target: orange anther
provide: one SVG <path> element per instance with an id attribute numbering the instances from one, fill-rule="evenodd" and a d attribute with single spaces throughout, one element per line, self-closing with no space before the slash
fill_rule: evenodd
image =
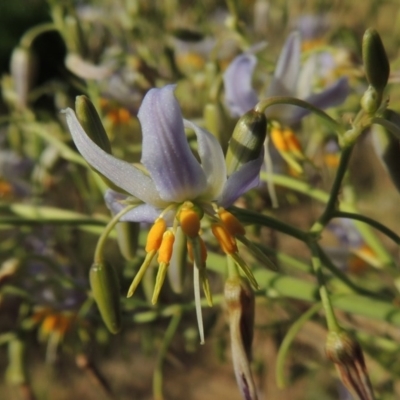
<path id="1" fill-rule="evenodd" d="M 128 110 L 124 108 L 120 108 L 119 110 L 118 108 L 118 119 L 120 124 L 128 123 L 131 117 L 131 116 Z"/>
<path id="2" fill-rule="evenodd" d="M 165 232 L 167 227 L 166 222 L 163 218 L 158 218 L 153 225 L 150 230 L 147 237 L 146 247 L 145 248 L 146 252 L 150 252 L 156 250 L 156 251 L 160 248 L 162 241 L 164 232 Z"/>
<path id="3" fill-rule="evenodd" d="M 166 231 L 163 235 L 162 241 L 161 245 L 159 249 L 158 259 L 158 263 L 162 263 L 169 264 L 169 263 L 171 259 L 173 250 L 173 246 L 175 238 L 174 234 L 170 231 Z"/>
<path id="4" fill-rule="evenodd" d="M 298 139 L 294 133 L 291 129 L 285 129 L 283 132 L 283 137 L 285 141 L 289 151 L 296 152 L 301 152 L 302 148 L 300 143 Z"/>
<path id="5" fill-rule="evenodd" d="M 200 228 L 200 217 L 198 213 L 191 208 L 182 208 L 179 215 L 179 220 L 182 230 L 188 237 L 193 238 L 198 236 Z"/>
<path id="6" fill-rule="evenodd" d="M 217 223 L 218 224 L 213 224 L 211 228 L 214 235 L 218 241 L 222 249 L 226 254 L 230 254 L 237 253 L 238 249 L 237 248 L 236 242 L 234 238 L 227 229 L 224 225 Z"/>
<path id="7" fill-rule="evenodd" d="M 226 228 L 232 236 L 241 235 L 245 235 L 245 230 L 242 224 L 241 223 L 234 215 L 222 208 L 220 208 L 218 212 L 218 214 L 221 220 Z"/>
<path id="8" fill-rule="evenodd" d="M 44 333 L 50 333 L 55 330 L 56 330 L 59 320 L 59 316 L 55 314 L 51 315 L 49 315 L 44 318 L 42 325 L 42 329 Z"/>

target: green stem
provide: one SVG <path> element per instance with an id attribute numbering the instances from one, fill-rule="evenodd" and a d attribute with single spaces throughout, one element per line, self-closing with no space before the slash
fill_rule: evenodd
<path id="1" fill-rule="evenodd" d="M 285 361 L 291 345 L 298 333 L 306 322 L 311 319 L 313 315 L 319 311 L 321 307 L 321 303 L 319 302 L 312 306 L 304 313 L 291 325 L 284 338 L 281 344 L 277 355 L 276 368 L 276 374 L 277 384 L 280 389 L 286 387 L 286 381 L 285 377 L 284 370 Z"/>
<path id="2" fill-rule="evenodd" d="M 400 129 L 397 125 L 386 119 L 377 117 L 375 117 L 372 119 L 372 123 L 379 124 L 391 133 L 399 140 L 400 140 Z"/>
<path id="3" fill-rule="evenodd" d="M 29 48 L 31 47 L 34 40 L 40 35 L 46 32 L 53 31 L 58 31 L 57 27 L 51 22 L 47 23 L 45 23 L 38 25 L 37 25 L 27 31 L 23 36 L 20 41 L 20 45 L 25 48 Z"/>
<path id="4" fill-rule="evenodd" d="M 329 195 L 329 198 L 324 211 L 317 221 L 309 231 L 317 235 L 319 235 L 331 218 L 337 207 L 338 199 L 339 194 L 341 189 L 344 176 L 347 171 L 348 163 L 352 154 L 353 146 L 348 146 L 342 149 L 339 166 Z"/>
<path id="5" fill-rule="evenodd" d="M 105 243 L 107 240 L 110 233 L 114 228 L 115 226 L 119 221 L 121 217 L 131 210 L 137 206 L 138 205 L 131 205 L 126 207 L 114 216 L 109 223 L 108 223 L 100 237 L 97 243 L 94 255 L 94 263 L 102 263 L 103 261 L 103 250 Z"/>
<path id="6" fill-rule="evenodd" d="M 234 278 L 239 276 L 239 270 L 236 263 L 234 261 L 231 257 L 227 257 L 226 256 L 227 260 L 228 278 Z"/>
<path id="7" fill-rule="evenodd" d="M 163 375 L 162 370 L 164 362 L 168 349 L 180 323 L 182 315 L 182 311 L 178 307 L 171 319 L 167 329 L 165 333 L 158 357 L 156 365 L 153 376 L 153 394 L 155 400 L 161 400 L 164 398 L 162 389 L 163 381 Z"/>
<path id="8" fill-rule="evenodd" d="M 311 259 L 313 268 L 318 280 L 319 286 L 319 292 L 321 300 L 325 313 L 328 327 L 329 331 L 333 331 L 340 332 L 340 327 L 337 321 L 331 301 L 329 295 L 329 293 L 326 287 L 324 277 L 322 271 L 322 264 L 319 256 L 319 252 L 318 245 L 314 242 L 310 241 L 308 244 L 311 251 L 312 255 Z"/>
<path id="9" fill-rule="evenodd" d="M 262 100 L 256 105 L 254 109 L 259 112 L 264 113 L 267 108 L 274 105 L 281 104 L 297 106 L 308 110 L 320 117 L 328 123 L 332 129 L 340 134 L 340 135 L 344 133 L 343 127 L 335 120 L 322 110 L 307 102 L 293 97 L 285 96 L 275 96 L 277 97 L 272 97 Z"/>
<path id="10" fill-rule="evenodd" d="M 371 226 L 380 231 L 391 239 L 397 244 L 400 245 L 400 236 L 384 225 L 375 220 L 360 214 L 349 212 L 339 211 L 335 211 L 331 216 L 331 218 L 343 218 L 355 220 L 363 222 Z"/>
<path id="11" fill-rule="evenodd" d="M 230 207 L 229 211 L 233 213 L 242 223 L 247 224 L 256 224 L 266 226 L 291 236 L 301 241 L 306 242 L 308 241 L 308 233 L 298 229 L 269 216 L 264 215 L 260 215 L 259 213 L 244 209 L 235 207 Z"/>

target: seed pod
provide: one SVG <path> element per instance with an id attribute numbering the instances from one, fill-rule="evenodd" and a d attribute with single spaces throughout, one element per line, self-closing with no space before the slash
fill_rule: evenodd
<path id="1" fill-rule="evenodd" d="M 109 331 L 115 334 L 119 332 L 121 328 L 120 290 L 118 278 L 115 270 L 110 264 L 106 262 L 95 263 L 91 266 L 89 275 L 90 283 L 94 298 L 98 307 L 103 320 Z"/>
<path id="2" fill-rule="evenodd" d="M 383 91 L 388 81 L 390 71 L 390 67 L 386 52 L 379 34 L 376 30 L 370 28 L 364 33 L 362 46 L 363 60 L 366 76 L 369 83 L 372 86 L 378 91 Z"/>
<path id="3" fill-rule="evenodd" d="M 261 151 L 262 151 L 266 135 L 267 120 L 264 114 L 254 110 L 250 110 L 240 118 L 235 127 L 232 136 L 230 140 L 226 157 L 227 174 L 230 175 L 239 169 L 244 164 L 259 157 Z"/>
<path id="4" fill-rule="evenodd" d="M 29 48 L 19 46 L 14 49 L 11 56 L 10 66 L 10 70 L 14 85 L 17 98 L 17 105 L 22 108 L 27 107 L 29 93 L 34 83 L 37 73 L 37 60 L 35 55 L 31 49 Z"/>

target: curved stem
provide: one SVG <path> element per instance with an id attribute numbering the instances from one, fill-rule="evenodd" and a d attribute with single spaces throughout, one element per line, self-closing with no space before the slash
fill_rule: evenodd
<path id="1" fill-rule="evenodd" d="M 259 112 L 263 113 L 268 107 L 279 104 L 284 104 L 296 106 L 306 109 L 312 112 L 327 122 L 331 126 L 333 130 L 339 133 L 340 135 L 344 133 L 343 127 L 335 120 L 322 110 L 307 102 L 303 100 L 297 98 L 286 96 L 275 96 L 262 100 L 256 105 L 254 109 Z"/>
<path id="2" fill-rule="evenodd" d="M 380 231 L 391 239 L 397 244 L 400 245 L 400 236 L 395 233 L 395 232 L 388 228 L 384 225 L 377 221 L 368 217 L 356 213 L 340 211 L 335 211 L 331 216 L 331 218 L 342 218 L 351 219 L 363 222 L 371 226 Z"/>
<path id="3" fill-rule="evenodd" d="M 285 362 L 289 349 L 291 345 L 298 333 L 306 322 L 311 319 L 313 315 L 319 311 L 321 307 L 321 303 L 319 302 L 312 306 L 305 312 L 291 325 L 286 334 L 281 344 L 277 355 L 276 368 L 276 375 L 277 383 L 278 387 L 282 389 L 286 386 L 286 381 L 284 371 L 284 366 Z"/>
<path id="4" fill-rule="evenodd" d="M 103 262 L 103 250 L 106 240 L 107 240 L 110 233 L 118 222 L 122 216 L 137 206 L 138 205 L 131 205 L 126 207 L 114 216 L 110 222 L 108 223 L 100 237 L 97 243 L 94 255 L 94 261 L 95 263 L 99 263 Z"/>
<path id="5" fill-rule="evenodd" d="M 49 23 L 45 23 L 35 26 L 27 31 L 23 36 L 20 41 L 20 45 L 25 48 L 30 48 L 34 40 L 40 35 L 46 32 L 53 31 L 58 31 L 57 27 L 55 26 L 53 22 L 47 22 Z"/>

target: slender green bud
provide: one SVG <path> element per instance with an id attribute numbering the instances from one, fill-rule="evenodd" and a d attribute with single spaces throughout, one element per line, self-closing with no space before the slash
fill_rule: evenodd
<path id="1" fill-rule="evenodd" d="M 363 400 L 373 400 L 375 399 L 365 363 L 362 350 L 359 344 L 348 332 L 344 331 L 337 332 L 332 330 L 328 335 L 326 345 L 326 354 L 328 359 L 332 361 L 335 365 L 343 383 L 354 397 L 354 399 Z"/>
<path id="2" fill-rule="evenodd" d="M 98 307 L 103 320 L 109 331 L 115 334 L 119 332 L 121 328 L 120 290 L 118 278 L 115 269 L 108 263 L 102 262 L 100 263 L 94 263 L 91 267 L 89 276 L 92 293 Z"/>
<path id="3" fill-rule="evenodd" d="M 244 164 L 259 157 L 261 151 L 262 151 L 266 135 L 267 120 L 264 114 L 251 109 L 239 119 L 235 127 L 231 138 L 229 144 L 226 156 L 227 173 L 230 175 L 239 169 Z"/>
<path id="4" fill-rule="evenodd" d="M 8 346 L 8 358 L 9 360 L 5 375 L 7 382 L 12 385 L 20 385 L 24 384 L 28 381 L 27 374 L 25 358 L 26 348 L 25 344 L 20 338 L 16 338 L 9 341 Z"/>
<path id="5" fill-rule="evenodd" d="M 29 93 L 35 81 L 37 73 L 37 60 L 35 55 L 30 48 L 19 46 L 14 49 L 11 56 L 10 65 L 10 70 L 15 90 L 17 106 L 23 108 L 27 106 Z"/>
<path id="6" fill-rule="evenodd" d="M 246 279 L 236 276 L 227 280 L 225 284 L 224 294 L 227 307 L 230 330 L 232 358 L 237 382 L 244 399 L 254 400 L 258 399 L 250 367 L 251 355 L 251 349 L 253 337 L 254 323 L 254 309 L 255 305 L 254 294 Z"/>
<path id="7" fill-rule="evenodd" d="M 83 128 L 89 137 L 101 148 L 108 153 L 111 154 L 111 146 L 106 132 L 102 123 L 99 115 L 96 109 L 93 104 L 88 97 L 82 95 L 76 97 L 75 108 L 77 117 Z"/>
<path id="8" fill-rule="evenodd" d="M 376 99 L 379 103 L 377 109 L 381 103 L 383 91 L 387 84 L 390 71 L 390 67 L 386 52 L 379 34 L 376 30 L 370 28 L 364 33 L 362 46 L 363 60 L 366 77 L 370 85 L 375 90 L 377 98 Z"/>
<path id="9" fill-rule="evenodd" d="M 138 243 L 140 230 L 140 223 L 132 222 L 119 222 L 116 226 L 117 240 L 121 253 L 126 260 L 132 260 L 136 256 L 136 252 L 138 247 Z"/>

